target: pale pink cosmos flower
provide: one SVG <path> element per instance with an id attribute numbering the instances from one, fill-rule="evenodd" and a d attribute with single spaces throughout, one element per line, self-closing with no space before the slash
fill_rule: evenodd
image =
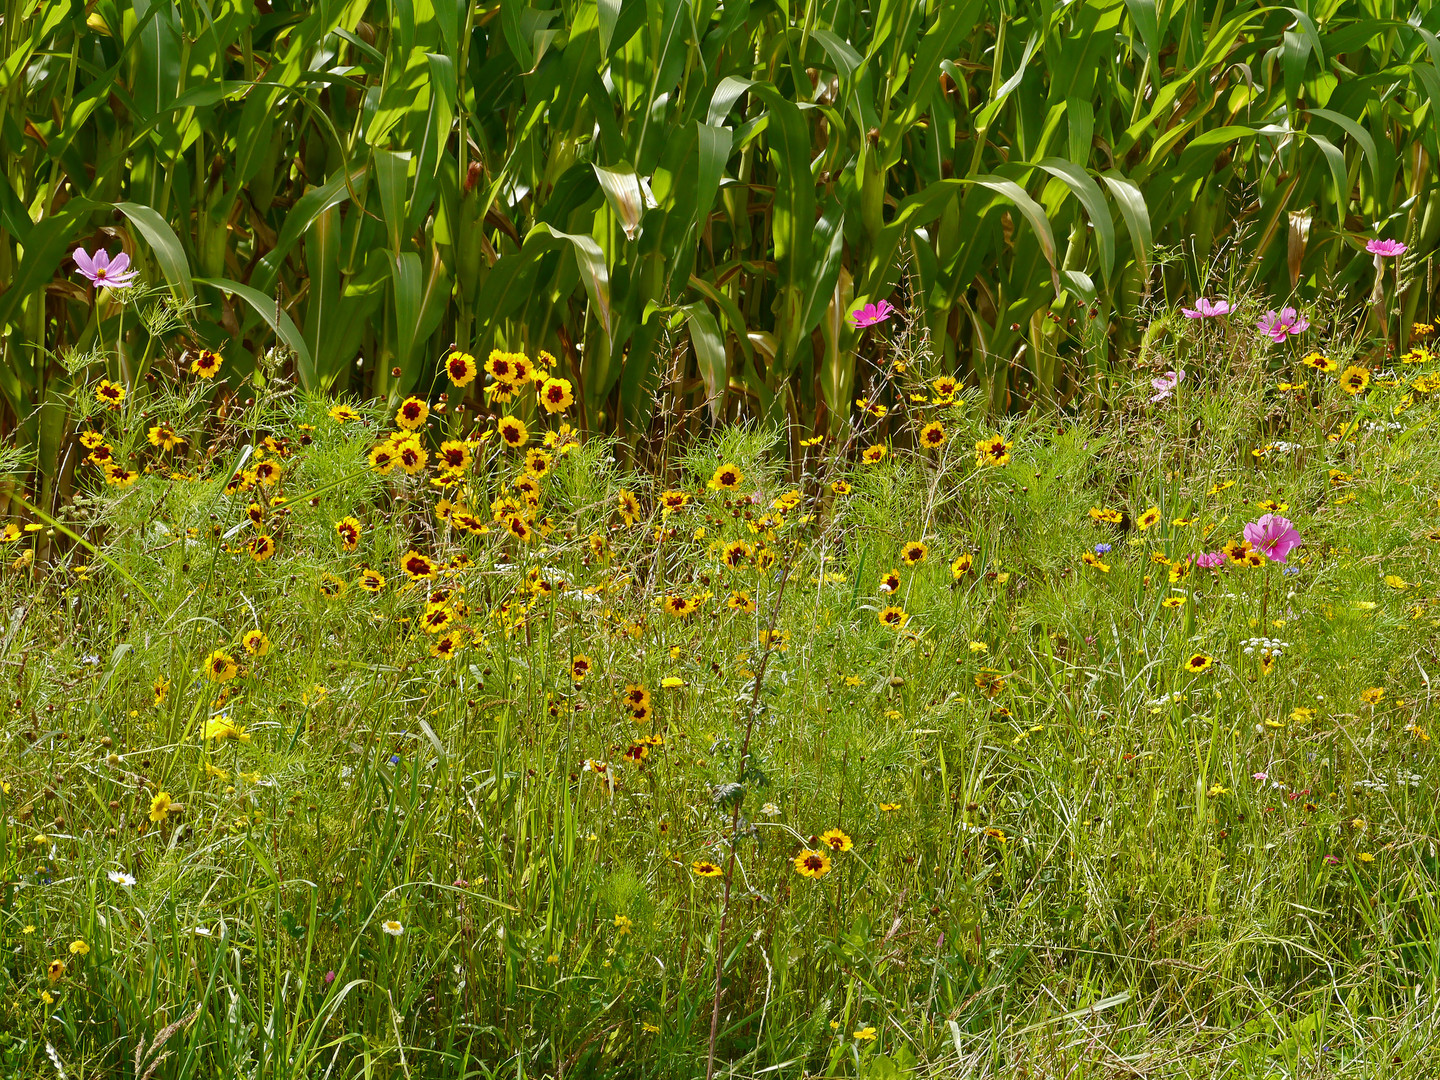
<path id="1" fill-rule="evenodd" d="M 95 286 L 119 289 L 130 287 L 138 271 L 129 268 L 129 255 L 122 251 L 112 260 L 103 248 L 97 250 L 93 256 L 85 252 L 83 248 L 74 251 L 72 256 L 81 274 Z"/>
<path id="2" fill-rule="evenodd" d="M 866 304 L 850 313 L 849 317 L 853 327 L 860 329 L 886 321 L 895 313 L 895 309 L 886 301 L 881 300 L 878 304 Z"/>
<path id="3" fill-rule="evenodd" d="M 1366 252 L 1384 258 L 1397 257 L 1407 251 L 1407 245 L 1399 241 L 1388 239 L 1373 239 L 1366 243 Z"/>
<path id="4" fill-rule="evenodd" d="M 1263 334 L 1276 342 L 1283 342 L 1287 336 L 1297 335 L 1309 328 L 1308 319 L 1294 308 L 1287 306 L 1278 311 L 1267 310 L 1262 318 L 1257 322 L 1257 329 Z"/>
<path id="5" fill-rule="evenodd" d="M 1212 302 L 1207 298 L 1201 297 L 1196 302 L 1195 309 L 1182 307 L 1182 314 L 1189 319 L 1197 319 L 1224 316 L 1232 310 L 1227 300 L 1221 299 Z"/>
<path id="6" fill-rule="evenodd" d="M 1226 560 L 1226 553 L 1222 550 L 1198 555 L 1194 558 L 1195 565 L 1201 569 L 1215 569 L 1223 565 Z"/>
<path id="7" fill-rule="evenodd" d="M 1274 562 L 1285 562 L 1289 552 L 1302 543 L 1301 537 L 1291 521 L 1277 515 L 1267 513 L 1254 522 L 1246 524 L 1243 531 L 1245 540 L 1249 542 L 1252 548 L 1258 551 Z"/>
<path id="8" fill-rule="evenodd" d="M 1152 379 L 1152 386 L 1158 391 L 1150 400 L 1155 403 L 1167 399 L 1184 379 L 1186 375 L 1184 368 L 1179 370 L 1166 372 L 1164 376 L 1157 377 Z"/>

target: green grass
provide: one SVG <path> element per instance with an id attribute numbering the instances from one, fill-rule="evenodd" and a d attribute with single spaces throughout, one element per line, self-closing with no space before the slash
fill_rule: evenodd
<path id="1" fill-rule="evenodd" d="M 718 427 L 698 441 L 671 440 L 643 470 L 598 436 L 555 456 L 522 544 L 489 511 L 521 469 L 485 415 L 432 412 L 424 445 L 471 433 L 475 460 L 456 487 L 368 468 L 366 453 L 394 424 L 372 404 L 342 424 L 325 400 L 271 378 L 249 404 L 199 393 L 192 374 L 137 387 L 119 411 L 69 403 L 140 478 L 119 488 L 87 464 L 59 528 L 44 518 L 6 545 L 0 586 L 4 793 L 0 820 L 0 1061 L 5 1075 L 130 1076 L 699 1076 L 707 1070 L 719 963 L 716 1073 L 741 1076 L 1429 1076 L 1440 970 L 1434 697 L 1440 473 L 1429 353 L 1398 357 L 1357 397 L 1298 360 L 1313 345 L 1348 363 L 1341 342 L 1255 345 L 1240 315 L 1223 331 L 1160 310 L 1147 364 L 1112 373 L 1104 422 L 1040 410 L 994 427 L 969 393 L 937 405 L 924 384 L 940 373 L 911 330 L 896 330 L 896 364 L 870 373 L 889 414 L 816 446 L 763 427 Z M 1268 498 L 1283 503 L 1306 543 L 1282 565 L 1194 572 L 1175 586 L 1163 564 L 1234 541 Z M 450 660 L 431 656 L 426 591 L 437 586 L 468 643 Z M 854 839 L 819 880 L 798 875 L 792 859 L 832 827 Z M 400 567 L 409 550 L 470 565 L 412 585 Z M 436 518 L 440 497 L 474 508 L 489 530 L 472 536 Z M 274 486 L 226 493 L 233 469 L 280 461 Z M 726 569 L 719 554 L 734 539 L 765 551 L 768 568 Z M 1182 362 L 1188 374 L 1172 401 L 1150 403 L 1150 377 Z M 536 414 L 529 392 L 512 407 L 538 441 L 564 419 Z M 998 434 L 1011 444 L 1006 465 L 977 465 L 974 443 Z M 620 700 L 630 684 L 650 690 L 653 713 L 638 724 Z M 253 499 L 277 553 L 251 558 Z M 209 681 L 205 661 L 219 649 L 239 663 L 235 679 Z M 916 451 L 917 430 L 932 419 L 946 426 L 943 449 Z M 188 441 L 163 453 L 145 439 L 160 419 Z M 345 551 L 333 525 L 349 514 L 363 523 L 358 549 Z M 218 714 L 243 727 L 245 741 L 205 739 Z M 745 474 L 734 493 L 705 486 L 725 462 Z M 1268 674 L 1246 639 L 1286 642 Z M 697 615 L 667 616 L 666 596 L 702 600 Z M 622 524 L 620 491 L 638 496 L 642 519 Z M 375 595 L 357 587 L 365 566 L 389 579 Z M 910 616 L 899 632 L 877 618 L 891 604 Z M 661 512 L 663 490 L 689 493 L 684 509 Z M 269 653 L 248 655 L 244 634 L 266 634 Z M 930 550 L 913 568 L 900 555 L 917 539 Z M 857 461 L 867 445 L 890 448 L 878 465 Z M 1107 573 L 1081 561 L 1102 542 Z M 180 806 L 150 820 L 161 791 Z M 755 612 L 726 606 L 743 589 Z M 572 682 L 577 654 L 594 670 Z"/>

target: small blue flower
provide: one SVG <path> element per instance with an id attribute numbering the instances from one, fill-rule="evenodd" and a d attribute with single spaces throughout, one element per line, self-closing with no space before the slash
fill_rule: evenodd
<path id="1" fill-rule="evenodd" d="M 1100 543 L 1095 545 L 1094 551 L 1097 556 L 1102 556 L 1110 553 L 1112 549 L 1112 545 L 1105 543 Z"/>
<path id="2" fill-rule="evenodd" d="M 397 765 L 400 763 L 400 759 L 399 755 L 391 755 L 389 760 L 391 765 Z"/>

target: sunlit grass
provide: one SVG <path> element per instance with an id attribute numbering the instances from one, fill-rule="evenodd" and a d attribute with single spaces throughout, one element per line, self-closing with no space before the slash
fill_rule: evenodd
<path id="1" fill-rule="evenodd" d="M 1 1060 L 14 1075 L 42 1072 L 154 1075 L 699 1075 L 715 1052 L 719 1072 L 761 1074 L 1109 1075 L 1137 1067 L 1155 1074 L 1425 1075 L 1438 973 L 1433 678 L 1440 526 L 1430 356 L 1407 353 L 1353 396 L 1289 345 L 1214 346 L 1178 320 L 1167 345 L 1111 390 L 1116 410 L 1100 423 L 1042 412 L 999 423 L 943 384 L 908 330 L 894 330 L 903 365 L 874 371 L 876 418 L 857 408 L 853 438 L 809 443 L 766 428 L 724 428 L 640 466 L 620 443 L 577 435 L 536 404 L 533 381 L 480 416 L 438 408 L 407 437 L 390 409 L 356 403 L 354 420 L 274 379 L 246 406 L 208 396 L 188 370 L 92 412 L 86 429 L 113 454 L 79 466 L 86 495 L 60 515 L 18 514 L 5 534 L 0 665 L 5 677 Z M 1292 520 L 1304 543 L 1281 563 L 1237 549 L 1212 571 L 1187 560 L 1231 545 L 1266 511 Z M 424 468 L 375 470 L 374 447 L 423 449 Z M 471 461 L 450 473 L 436 465 L 446 440 L 463 441 Z M 1150 379 L 1183 365 L 1188 376 L 1158 403 Z M 504 416 L 527 426 L 524 446 L 504 446 Z M 148 433 L 160 421 L 185 441 L 164 449 Z"/>

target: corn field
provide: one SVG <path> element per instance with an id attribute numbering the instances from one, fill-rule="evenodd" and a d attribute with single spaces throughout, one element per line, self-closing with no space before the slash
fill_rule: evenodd
<path id="1" fill-rule="evenodd" d="M 1435 244 L 1439 17 L 1432 3 L 1338 0 L 1299 7 L 1165 0 L 972 0 L 778 3 L 743 0 L 576 0 L 548 7 L 449 0 L 5 1 L 3 33 L 0 217 L 0 427 L 25 453 L 43 497 L 69 489 L 72 388 L 105 374 L 138 393 L 188 348 L 221 351 L 228 377 L 216 392 L 244 401 L 247 384 L 280 376 L 310 390 L 390 398 L 430 390 L 443 349 L 549 351 L 575 385 L 583 427 L 641 437 L 664 399 L 668 420 L 761 417 L 834 432 L 844 425 L 880 342 L 845 319 L 857 305 L 889 298 L 923 326 L 933 349 L 997 411 L 1071 402 L 1100 356 L 1122 357 L 1138 340 L 1145 298 L 1247 285 L 1294 302 L 1337 288 L 1363 304 L 1378 270 L 1363 244 L 1376 235 L 1407 241 L 1399 326 L 1431 310 L 1426 256 Z M 76 246 L 124 248 L 162 297 L 145 311 L 95 299 L 70 262 Z"/>

